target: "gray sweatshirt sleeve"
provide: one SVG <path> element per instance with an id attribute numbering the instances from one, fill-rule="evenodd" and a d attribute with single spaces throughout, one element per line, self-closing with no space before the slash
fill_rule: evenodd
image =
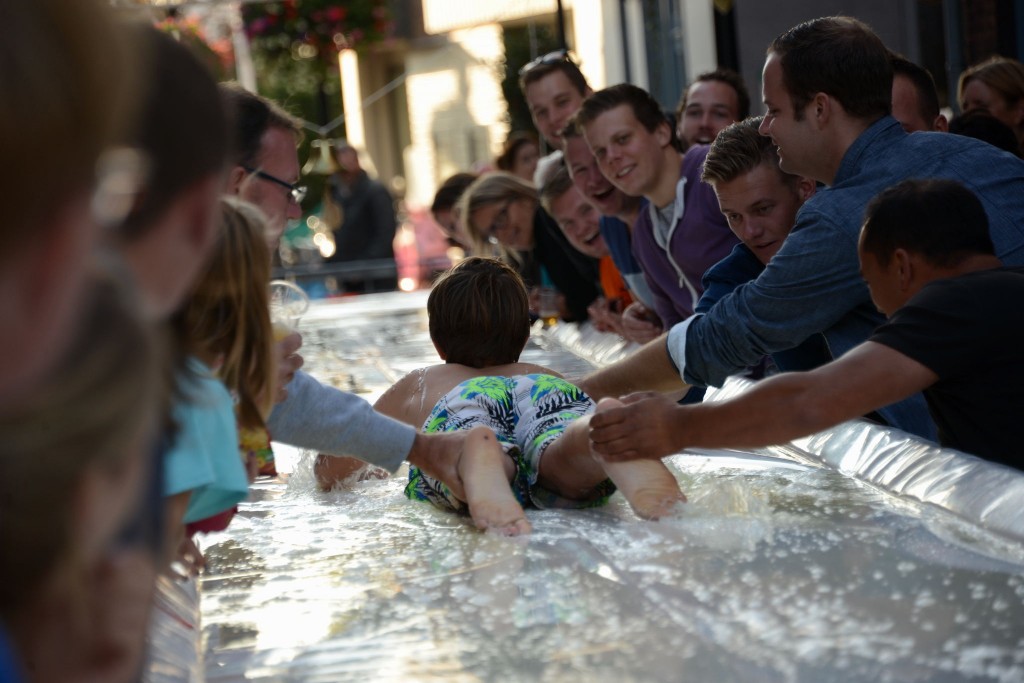
<path id="1" fill-rule="evenodd" d="M 273 440 L 294 446 L 330 454 L 352 456 L 393 472 L 405 461 L 412 447 L 417 430 L 410 426 L 376 412 L 364 398 L 322 384 L 306 373 L 298 371 L 287 387 L 288 395 L 285 401 L 275 406 L 268 421 L 268 428 Z"/>

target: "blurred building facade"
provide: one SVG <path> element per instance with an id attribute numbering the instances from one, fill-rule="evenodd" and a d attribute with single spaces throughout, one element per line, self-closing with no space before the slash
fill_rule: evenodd
<path id="1" fill-rule="evenodd" d="M 578 58 L 582 70 L 595 89 L 627 80 L 650 90 L 665 107 L 672 110 L 686 84 L 697 74 L 720 65 L 735 68 L 745 77 L 754 104 L 760 100 L 761 69 L 769 40 L 801 21 L 832 14 L 850 14 L 872 25 L 889 47 L 932 70 L 939 87 L 941 100 L 955 110 L 955 79 L 964 67 L 996 53 L 1021 58 L 1024 0 L 776 0 L 506 0 L 398 0 L 394 8 L 398 24 L 395 38 L 360 55 L 349 51 L 341 55 L 341 74 L 348 140 L 366 151 L 383 179 L 393 178 L 410 207 L 428 206 L 439 183 L 452 173 L 477 168 L 495 156 L 509 132 L 508 108 L 501 91 L 506 33 L 517 28 L 556 27 L 561 6 L 566 44 Z"/>

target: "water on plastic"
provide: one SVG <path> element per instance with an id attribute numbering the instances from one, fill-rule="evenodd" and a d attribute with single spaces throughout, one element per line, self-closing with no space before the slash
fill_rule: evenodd
<path id="1" fill-rule="evenodd" d="M 768 682 L 873 681 L 1024 681 L 1024 549 L 936 509 L 893 497 L 829 469 L 735 452 L 683 453 L 667 460 L 691 500 L 670 518 L 654 523 L 637 520 L 619 494 L 605 508 L 583 511 L 527 511 L 534 533 L 515 540 L 478 532 L 469 521 L 403 497 L 404 469 L 390 479 L 371 479 L 327 493 L 316 490 L 311 471 L 312 454 L 279 447 L 281 478 L 259 483 L 228 529 L 203 540 L 209 566 L 201 587 L 205 672 L 207 681 L 764 681 Z M 422 295 L 388 295 L 313 307 L 300 323 L 308 368 L 325 381 L 372 398 L 405 373 L 437 361 L 427 335 Z M 591 366 L 546 339 L 533 341 L 523 358 L 578 377 Z"/>

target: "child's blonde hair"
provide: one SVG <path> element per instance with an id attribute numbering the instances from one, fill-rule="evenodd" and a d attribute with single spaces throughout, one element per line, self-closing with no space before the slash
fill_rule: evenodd
<path id="1" fill-rule="evenodd" d="M 265 237 L 265 218 L 256 206 L 232 198 L 222 198 L 220 206 L 220 230 L 218 240 L 205 270 L 196 283 L 185 307 L 179 314 L 180 331 L 184 336 L 185 351 L 200 356 L 217 356 L 222 360 L 216 372 L 230 390 L 236 393 L 239 423 L 246 427 L 262 427 L 273 405 L 274 385 L 273 337 L 269 311 L 270 252 Z"/>
<path id="2" fill-rule="evenodd" d="M 162 391 L 160 355 L 151 330 L 125 296 L 123 288 L 103 276 L 86 302 L 80 325 L 75 331 L 74 339 L 51 378 L 0 417 L 0 546 L 5 550 L 0 555 L 0 616 L 6 619 L 32 600 L 46 581 L 62 566 L 73 571 L 81 558 L 74 534 L 77 495 L 87 473 L 95 468 L 112 473 L 122 472 L 134 458 L 142 458 L 155 439 L 157 406 Z"/>

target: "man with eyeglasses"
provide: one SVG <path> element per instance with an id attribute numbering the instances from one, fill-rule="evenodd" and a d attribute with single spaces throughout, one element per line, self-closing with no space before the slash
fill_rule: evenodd
<path id="1" fill-rule="evenodd" d="M 268 421 L 268 428 L 275 441 L 335 456 L 351 456 L 394 472 L 405 460 L 445 482 L 457 496 L 465 496 L 455 468 L 465 441 L 465 433 L 423 435 L 412 427 L 377 413 L 364 398 L 325 385 L 300 370 L 303 360 L 297 353 L 302 341 L 300 335 L 294 333 L 277 343 L 279 385 L 284 387 Z M 236 131 L 234 167 L 229 171 L 227 192 L 241 196 L 259 206 L 268 216 L 278 240 L 287 220 L 302 215 L 292 190 L 299 175 L 297 149 L 299 126 L 294 118 L 271 101 L 231 84 L 221 84 L 221 94 L 234 112 Z M 321 458 L 327 464 L 345 458 Z"/>
<path id="2" fill-rule="evenodd" d="M 236 84 L 221 84 L 222 95 L 236 114 L 236 141 L 235 164 L 230 170 L 225 191 L 260 207 L 267 219 L 269 233 L 267 238 L 272 247 L 276 247 L 289 220 L 299 219 L 302 214 L 300 203 L 305 195 L 305 187 L 297 185 L 300 169 L 296 150 L 302 126 L 296 119 L 272 102 L 249 93 Z"/>

